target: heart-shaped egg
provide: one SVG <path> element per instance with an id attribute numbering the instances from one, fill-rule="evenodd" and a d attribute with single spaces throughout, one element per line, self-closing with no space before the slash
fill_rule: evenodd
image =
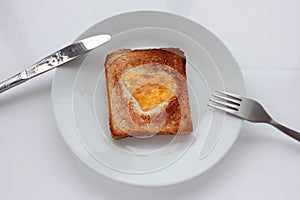
<path id="1" fill-rule="evenodd" d="M 141 72 L 132 70 L 134 71 L 127 72 L 124 77 L 123 81 L 126 87 L 139 104 L 143 111 L 149 111 L 160 104 L 169 100 L 174 95 L 173 91 L 174 87 L 173 81 L 166 75 L 162 74 L 154 75 L 156 74 L 148 74 Z"/>

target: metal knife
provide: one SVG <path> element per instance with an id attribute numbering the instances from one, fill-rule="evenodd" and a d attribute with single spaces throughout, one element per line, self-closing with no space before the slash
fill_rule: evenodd
<path id="1" fill-rule="evenodd" d="M 0 93 L 1 93 L 13 87 L 25 82 L 30 79 L 41 74 L 57 67 L 84 54 L 101 45 L 107 42 L 111 39 L 111 35 L 101 34 L 103 35 L 98 35 L 81 40 L 63 48 L 48 56 L 33 65 L 25 70 L 4 81 L 0 83 Z"/>

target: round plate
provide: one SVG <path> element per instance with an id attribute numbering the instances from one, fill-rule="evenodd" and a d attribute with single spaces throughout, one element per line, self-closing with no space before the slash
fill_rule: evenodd
<path id="1" fill-rule="evenodd" d="M 148 186 L 157 186 L 175 184 L 192 178 L 205 172 L 222 159 L 232 146 L 239 134 L 242 124 L 242 120 L 208 109 L 207 105 L 210 94 L 216 89 L 229 91 L 240 94 L 245 95 L 244 81 L 238 65 L 224 44 L 211 33 L 200 25 L 188 19 L 173 14 L 149 11 L 141 11 L 122 14 L 107 19 L 93 26 L 80 35 L 77 40 L 90 36 L 105 33 L 112 35 L 111 41 L 92 51 L 87 55 L 68 63 L 56 70 L 52 87 L 52 98 L 55 117 L 59 128 L 66 143 L 75 154 L 85 163 L 97 172 L 115 180 L 130 184 Z M 189 135 L 159 136 L 144 138 L 135 137 L 119 140 L 112 139 L 109 129 L 107 95 L 104 68 L 105 57 L 108 53 L 121 49 L 139 49 L 160 48 L 171 47 L 179 48 L 184 51 L 187 61 L 186 67 L 188 88 L 194 132 Z"/>

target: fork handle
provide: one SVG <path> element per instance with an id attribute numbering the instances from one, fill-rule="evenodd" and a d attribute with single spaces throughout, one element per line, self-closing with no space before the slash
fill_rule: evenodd
<path id="1" fill-rule="evenodd" d="M 291 137 L 300 142 L 300 132 L 298 132 L 289 128 L 286 127 L 273 120 L 271 120 L 270 123 L 272 125 L 284 133 Z"/>

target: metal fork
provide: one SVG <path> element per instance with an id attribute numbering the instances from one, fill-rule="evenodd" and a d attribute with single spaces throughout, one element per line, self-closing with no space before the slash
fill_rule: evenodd
<path id="1" fill-rule="evenodd" d="M 272 125 L 284 133 L 300 142 L 300 132 L 295 131 L 280 124 L 273 119 L 271 117 L 266 111 L 261 104 L 254 100 L 240 96 L 241 95 L 234 94 L 227 92 L 216 90 L 216 92 L 212 95 L 208 106 L 221 110 L 238 117 L 245 120 L 252 122 L 261 123 L 266 123 Z"/>

